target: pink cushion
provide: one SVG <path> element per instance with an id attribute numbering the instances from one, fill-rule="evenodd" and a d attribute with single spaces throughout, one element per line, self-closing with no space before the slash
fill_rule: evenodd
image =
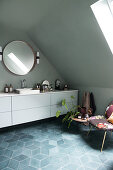
<path id="1" fill-rule="evenodd" d="M 106 108 L 106 112 L 105 112 L 107 119 L 110 117 L 113 112 L 113 104 L 110 105 Z"/>

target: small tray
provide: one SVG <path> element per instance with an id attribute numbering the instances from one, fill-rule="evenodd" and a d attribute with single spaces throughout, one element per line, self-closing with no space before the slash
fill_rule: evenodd
<path id="1" fill-rule="evenodd" d="M 85 119 L 72 118 L 71 116 L 72 121 L 73 120 L 79 122 L 84 123 L 88 122 L 88 119 L 83 120 Z"/>

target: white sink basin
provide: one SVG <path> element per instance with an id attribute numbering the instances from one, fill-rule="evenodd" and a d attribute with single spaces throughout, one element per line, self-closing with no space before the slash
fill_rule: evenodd
<path id="1" fill-rule="evenodd" d="M 31 88 L 24 88 L 22 89 L 16 89 L 16 93 L 21 94 L 36 94 L 40 93 L 40 90 L 34 90 Z"/>

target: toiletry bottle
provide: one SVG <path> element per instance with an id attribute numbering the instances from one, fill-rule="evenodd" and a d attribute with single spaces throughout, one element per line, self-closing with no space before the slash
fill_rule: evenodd
<path id="1" fill-rule="evenodd" d="M 4 88 L 4 92 L 7 93 L 8 93 L 9 89 L 7 83 Z"/>
<path id="2" fill-rule="evenodd" d="M 50 91 L 53 91 L 53 88 L 51 83 L 50 86 Z"/>
<path id="3" fill-rule="evenodd" d="M 38 91 L 38 89 L 39 87 L 37 83 L 36 87 Z"/>
<path id="4" fill-rule="evenodd" d="M 37 83 L 37 90 L 40 90 L 40 84 Z"/>
<path id="5" fill-rule="evenodd" d="M 10 83 L 9 90 L 9 92 L 12 93 L 13 91 L 13 87 Z"/>

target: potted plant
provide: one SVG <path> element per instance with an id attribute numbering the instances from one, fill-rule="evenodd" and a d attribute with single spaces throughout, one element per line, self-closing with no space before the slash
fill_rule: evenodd
<path id="1" fill-rule="evenodd" d="M 64 117 L 62 121 L 63 122 L 70 122 L 68 124 L 68 128 L 69 128 L 72 121 L 72 118 L 77 117 L 80 113 L 78 110 L 78 109 L 80 106 L 75 105 L 73 100 L 74 100 L 75 97 L 73 96 L 71 96 L 71 103 L 67 103 L 66 99 L 63 99 L 61 102 L 61 106 L 62 104 L 63 108 L 64 106 L 67 111 L 67 113 Z M 56 117 L 58 118 L 61 114 L 61 112 L 59 109 L 56 113 Z"/>

